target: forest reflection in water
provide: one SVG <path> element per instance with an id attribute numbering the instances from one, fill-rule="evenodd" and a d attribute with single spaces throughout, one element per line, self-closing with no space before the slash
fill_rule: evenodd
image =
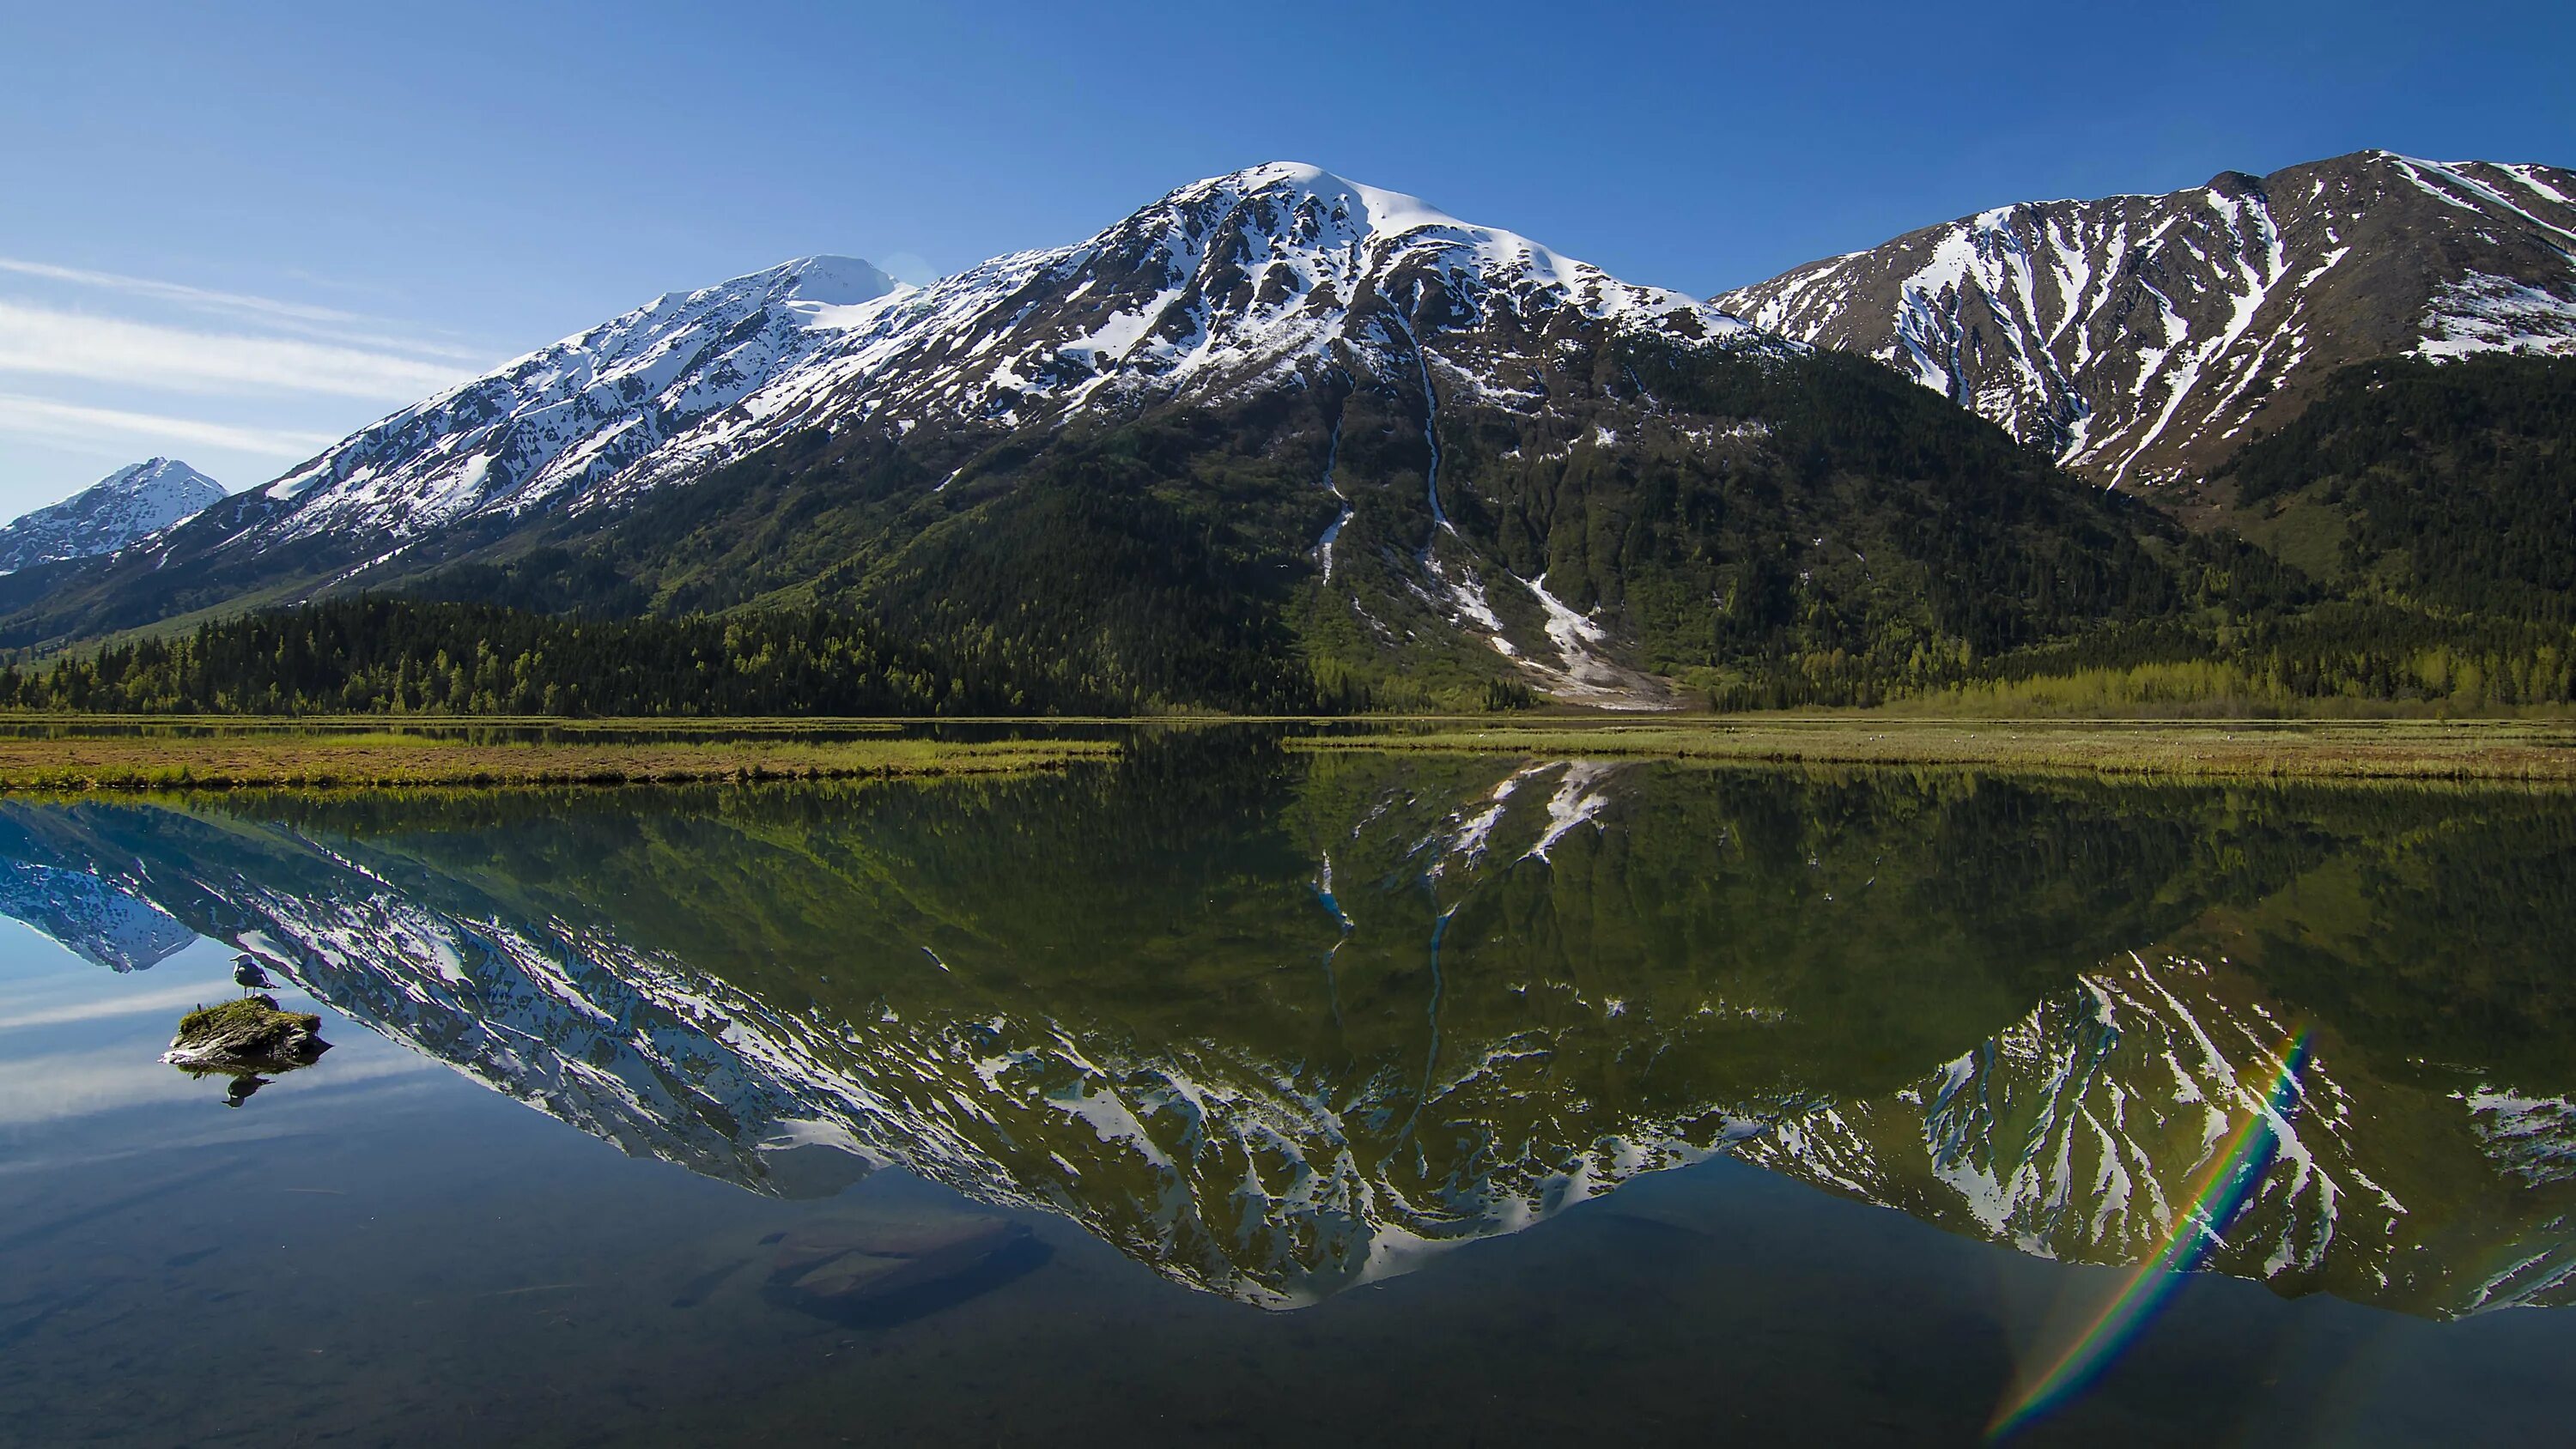
<path id="1" fill-rule="evenodd" d="M 1144 738 L 1118 766 L 994 782 L 0 805 L 1 907 L 107 968 L 135 972 L 202 935 L 236 946 L 338 1013 L 622 1149 L 767 1195 L 807 1199 L 892 1168 L 997 1211 L 1050 1213 L 1181 1285 L 1272 1309 L 1311 1304 L 1717 1153 L 2016 1252 L 2076 1263 L 2138 1263 L 2167 1239 L 2221 1141 L 2259 1110 L 2286 1033 L 2310 1034 L 2301 1105 L 2208 1266 L 2225 1274 L 2440 1320 L 2576 1295 L 2576 995 L 2559 935 L 2576 900 L 2576 799 L 2546 792 L 2104 785 L 2084 780 L 1280 752 L 1239 731 Z M 959 1209 L 843 1228 L 801 1257 L 786 1247 L 760 1260 L 773 1290 L 850 1284 L 834 1312 L 901 1288 L 920 1304 L 1045 1263 L 1012 1222 Z"/>

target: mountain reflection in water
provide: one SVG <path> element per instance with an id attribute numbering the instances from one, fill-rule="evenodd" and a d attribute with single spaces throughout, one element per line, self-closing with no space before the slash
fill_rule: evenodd
<path id="1" fill-rule="evenodd" d="M 1122 765 L 997 782 L 0 805 L 1 909 L 120 970 L 148 967 L 173 922 L 248 950 L 334 1009 L 589 1133 L 760 1192 L 818 1196 L 892 1164 L 996 1206 L 1051 1209 L 1177 1281 L 1253 1303 L 1293 1307 L 1531 1222 L 1646 1173 L 1728 1151 L 1789 1177 L 2039 1256 L 2117 1264 L 2152 1254 L 2199 1170 L 2260 1093 L 2285 1030 L 2314 1030 L 2306 1103 L 2214 1269 L 2437 1317 L 2576 1297 L 2576 997 L 2557 934 L 2576 906 L 2576 801 L 2550 794 L 2144 786 L 1881 771 L 1836 773 L 1381 755 L 1292 756 L 1229 733 L 1141 738 Z"/>

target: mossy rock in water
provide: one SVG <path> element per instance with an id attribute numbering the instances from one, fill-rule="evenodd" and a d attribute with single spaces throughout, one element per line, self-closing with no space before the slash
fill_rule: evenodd
<path id="1" fill-rule="evenodd" d="M 330 1047 L 318 1037 L 319 1016 L 282 1011 L 272 996 L 253 994 L 212 1007 L 199 1007 L 183 1018 L 163 1061 L 184 1067 L 206 1069 L 249 1068 L 288 1068 L 309 1064 Z"/>

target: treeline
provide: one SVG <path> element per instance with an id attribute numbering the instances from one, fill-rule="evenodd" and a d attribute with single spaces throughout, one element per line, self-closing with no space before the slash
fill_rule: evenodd
<path id="1" fill-rule="evenodd" d="M 2381 602 L 2331 600 L 2292 615 L 2201 626 L 2171 623 L 2111 630 L 2068 644 L 2006 656 L 1942 692 L 1957 702 L 2026 706 L 2039 712 L 2180 711 L 2198 708 L 2255 713 L 2332 713 L 2336 707 L 2417 706 L 2427 712 L 2476 713 L 2563 708 L 2576 701 L 2576 636 L 2564 627 L 2533 620 L 2440 614 Z"/>
<path id="2" fill-rule="evenodd" d="M 2313 713 L 2394 705 L 2450 714 L 2563 708 L 2576 704 L 2576 632 L 2541 621 L 2437 613 L 2389 603 L 2332 599 L 2291 612 L 2226 614 L 2109 625 L 2061 643 L 2022 649 L 1983 659 L 1958 651 L 1892 663 L 1875 655 L 1813 650 L 1760 660 L 1713 683 L 1706 691 L 1712 708 L 1727 712 L 1808 707 L 1858 707 L 1925 702 L 2043 713 Z"/>
<path id="3" fill-rule="evenodd" d="M 1704 686 L 1711 707 L 1723 712 L 1821 707 L 1870 707 L 2079 672 L 2089 675 L 2182 662 L 2236 661 L 2257 628 L 2269 628 L 2271 638 L 2309 618 L 2332 597 L 2269 554 L 2229 535 L 2180 535 L 2164 540 L 2163 605 L 2158 611 L 2127 610 L 2063 632 L 2056 640 L 1982 652 L 1969 639 L 1919 632 L 1909 635 L 1882 632 L 1854 646 L 1776 648 L 1737 660 Z"/>
<path id="4" fill-rule="evenodd" d="M 810 716 L 1128 713 L 1160 703 L 1112 685 L 1097 685 L 991 635 L 963 632 L 943 649 L 896 638 L 857 617 L 820 610 L 776 610 L 725 615 L 612 620 L 544 615 L 495 606 L 378 596 L 328 601 L 203 624 L 187 635 L 120 644 L 46 664 L 0 666 L 0 708 L 126 713 L 293 715 Z M 1309 709 L 1348 704 L 1317 691 L 1295 702 Z"/>

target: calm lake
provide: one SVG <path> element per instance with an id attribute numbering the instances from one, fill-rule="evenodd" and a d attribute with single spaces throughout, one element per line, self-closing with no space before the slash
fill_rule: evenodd
<path id="1" fill-rule="evenodd" d="M 2576 1189 L 2576 795 L 2496 790 L 2107 785 L 2083 779 L 1286 751 L 1252 729 L 1138 733 L 1122 762 L 996 782 L 0 802 L 0 976 L 0 1442 L 15 1444 L 1978 1443 L 1999 1421 L 2011 1443 L 2556 1443 L 2575 1421 Z M 241 953 L 335 1045 L 316 1065 L 259 1079 L 190 1076 L 158 1060 L 181 1013 L 232 997 Z"/>

